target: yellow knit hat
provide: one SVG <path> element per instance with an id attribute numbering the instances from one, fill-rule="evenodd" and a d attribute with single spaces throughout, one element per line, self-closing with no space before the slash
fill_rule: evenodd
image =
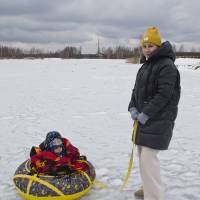
<path id="1" fill-rule="evenodd" d="M 159 30 L 155 27 L 149 27 L 145 32 L 141 41 L 142 46 L 144 43 L 150 43 L 154 44 L 158 46 L 161 46 L 161 38 L 159 32 Z"/>

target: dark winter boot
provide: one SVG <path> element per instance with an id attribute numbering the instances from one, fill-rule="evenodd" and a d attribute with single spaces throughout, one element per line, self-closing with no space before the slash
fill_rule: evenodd
<path id="1" fill-rule="evenodd" d="M 135 197 L 140 198 L 144 198 L 144 193 L 143 188 L 141 188 L 137 190 L 134 194 Z"/>

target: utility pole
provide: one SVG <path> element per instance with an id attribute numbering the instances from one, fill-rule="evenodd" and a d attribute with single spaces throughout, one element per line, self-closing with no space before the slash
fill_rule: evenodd
<path id="1" fill-rule="evenodd" d="M 97 55 L 100 56 L 100 42 L 98 37 L 98 44 Z"/>
<path id="2" fill-rule="evenodd" d="M 2 46 L 0 46 L 0 58 L 2 58 Z"/>

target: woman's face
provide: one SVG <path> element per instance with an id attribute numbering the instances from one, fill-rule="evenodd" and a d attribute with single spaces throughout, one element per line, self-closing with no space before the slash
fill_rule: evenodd
<path id="1" fill-rule="evenodd" d="M 142 51 L 145 57 L 148 58 L 151 54 L 153 52 L 159 47 L 151 43 L 144 43 L 142 46 Z"/>

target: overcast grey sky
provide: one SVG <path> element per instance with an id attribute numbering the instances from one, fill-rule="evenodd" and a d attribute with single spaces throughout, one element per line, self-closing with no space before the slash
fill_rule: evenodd
<path id="1" fill-rule="evenodd" d="M 97 41 L 99 37 L 101 47 L 113 46 L 120 45 L 137 46 L 139 37 L 145 30 L 149 26 L 157 26 L 160 30 L 163 41 L 168 40 L 177 45 L 184 44 L 185 48 L 193 48 L 200 49 L 200 22 L 199 18 L 200 6 L 200 0 L 122 0 L 35 0 L 0 0 L 0 40 L 1 44 L 28 48 L 35 47 L 52 50 L 60 49 L 66 46 L 82 46 L 83 52 L 90 52 L 95 53 L 97 50 Z"/>

